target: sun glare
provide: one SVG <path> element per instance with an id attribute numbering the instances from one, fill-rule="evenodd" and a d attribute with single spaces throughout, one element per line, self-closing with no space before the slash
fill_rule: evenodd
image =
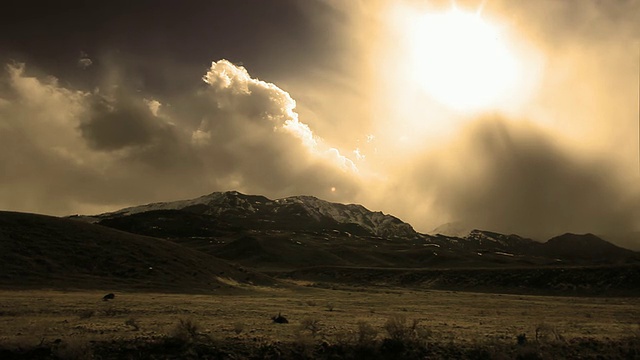
<path id="1" fill-rule="evenodd" d="M 513 90 L 519 74 L 519 67 L 515 57 L 509 50 L 498 28 L 481 18 L 480 14 L 465 12 L 454 8 L 445 13 L 421 14 L 408 23 L 409 50 L 411 61 L 410 75 L 417 84 L 437 101 L 453 109 L 461 111 L 470 111 L 487 109 L 496 104 Z"/>

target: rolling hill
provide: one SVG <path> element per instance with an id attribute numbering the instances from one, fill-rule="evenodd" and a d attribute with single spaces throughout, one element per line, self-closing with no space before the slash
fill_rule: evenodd
<path id="1" fill-rule="evenodd" d="M 166 240 L 133 234 L 94 224 L 90 224 L 61 218 L 32 214 L 9 212 L 0 212 L 0 284 L 5 287 L 21 288 L 26 287 L 86 288 L 110 290 L 115 289 L 135 289 L 192 292 L 213 292 L 231 288 L 229 284 L 242 284 L 273 285 L 277 282 L 264 275 L 256 273 L 212 256 Z"/>

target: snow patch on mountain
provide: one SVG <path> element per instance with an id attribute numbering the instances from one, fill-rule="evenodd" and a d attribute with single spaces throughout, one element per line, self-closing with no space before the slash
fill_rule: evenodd
<path id="1" fill-rule="evenodd" d="M 316 198 L 312 196 L 293 196 L 282 199 L 276 200 L 277 203 L 284 205 L 294 203 L 302 206 L 309 215 L 315 218 L 328 217 L 340 223 L 346 224 L 350 223 L 358 225 L 370 232 L 379 236 L 398 236 L 402 237 L 415 236 L 416 232 L 409 224 L 405 223 L 393 216 L 384 214 L 381 212 L 373 212 L 361 205 L 355 204 L 347 204 L 333 203 Z"/>

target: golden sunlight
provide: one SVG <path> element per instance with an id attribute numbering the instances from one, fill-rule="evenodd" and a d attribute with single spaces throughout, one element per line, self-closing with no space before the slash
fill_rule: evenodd
<path id="1" fill-rule="evenodd" d="M 440 13 L 421 14 L 413 16 L 405 23 L 409 44 L 411 78 L 435 100 L 457 111 L 472 111 L 490 108 L 506 98 L 515 90 L 520 71 L 520 66 L 515 55 L 511 52 L 498 27 L 492 25 L 482 18 L 479 13 L 470 13 L 454 8 L 446 12 Z"/>

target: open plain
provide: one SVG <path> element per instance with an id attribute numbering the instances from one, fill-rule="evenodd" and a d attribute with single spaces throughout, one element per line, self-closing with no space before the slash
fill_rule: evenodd
<path id="1" fill-rule="evenodd" d="M 489 294 L 443 291 L 415 291 L 397 288 L 349 288 L 321 289 L 309 283 L 284 289 L 260 287 L 210 295 L 116 292 L 114 300 L 102 301 L 103 294 L 97 291 L 3 290 L 0 294 L 0 344 L 3 358 L 52 358 L 69 359 L 92 358 L 148 358 L 153 353 L 162 358 L 252 358 L 359 357 L 358 346 L 368 348 L 380 358 L 408 357 L 421 358 L 430 354 L 432 358 L 446 358 L 453 352 L 464 358 L 555 358 L 560 354 L 612 358 L 638 358 L 640 354 L 640 307 L 636 298 L 585 298 Z M 379 351 L 396 335 L 404 346 Z M 287 318 L 288 324 L 276 324 L 271 318 L 279 314 Z M 395 334 L 389 324 L 394 322 L 400 327 Z"/>

